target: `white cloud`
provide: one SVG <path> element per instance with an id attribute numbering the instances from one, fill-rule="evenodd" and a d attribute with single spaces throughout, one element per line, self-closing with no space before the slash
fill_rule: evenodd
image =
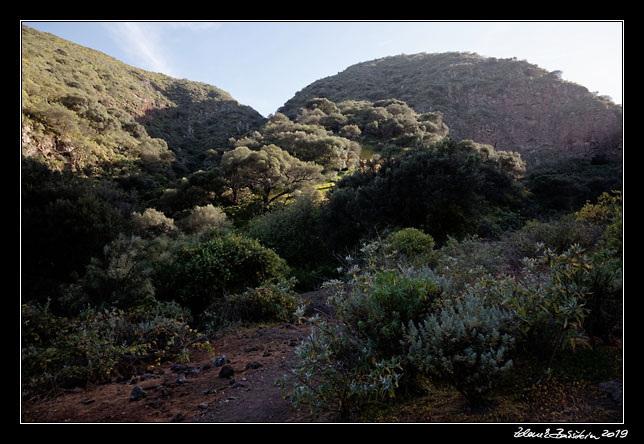
<path id="1" fill-rule="evenodd" d="M 144 69 L 161 73 L 172 76 L 176 76 L 175 70 L 172 66 L 170 55 L 164 50 L 163 39 L 163 30 L 157 23 L 147 22 L 112 22 L 104 24 L 110 36 L 115 42 L 127 55 L 130 63 Z"/>

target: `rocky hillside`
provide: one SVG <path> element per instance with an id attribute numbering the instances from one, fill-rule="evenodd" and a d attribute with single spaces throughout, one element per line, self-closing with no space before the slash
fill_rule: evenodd
<path id="1" fill-rule="evenodd" d="M 197 169 L 207 159 L 209 151 L 225 147 L 230 136 L 239 135 L 264 123 L 265 119 L 256 111 L 237 102 L 227 92 L 203 83 L 177 79 L 132 67 L 104 54 L 23 25 L 21 46 L 22 102 L 22 151 L 25 156 L 37 157 L 58 169 L 69 168 L 76 170 L 90 168 L 130 171 L 142 170 L 151 174 L 180 173 Z"/>
<path id="2" fill-rule="evenodd" d="M 549 72 L 525 61 L 510 59 L 485 58 L 475 54 L 467 53 L 421 54 L 388 57 L 356 64 L 337 74 L 317 81 L 300 91 L 279 110 L 288 116 L 294 116 L 307 100 L 316 97 L 324 97 L 336 102 L 350 99 L 373 101 L 392 98 L 403 100 L 418 112 L 441 111 L 450 130 L 450 136 L 456 139 L 470 139 L 491 145 L 500 150 L 517 151 L 528 161 L 540 158 L 545 153 L 577 157 L 590 157 L 602 154 L 615 158 L 621 157 L 622 109 L 608 98 L 595 95 L 582 86 L 562 80 L 558 71 Z"/>

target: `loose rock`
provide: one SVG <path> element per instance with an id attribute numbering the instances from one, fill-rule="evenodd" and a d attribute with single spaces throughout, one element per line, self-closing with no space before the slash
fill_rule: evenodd
<path id="1" fill-rule="evenodd" d="M 256 369 L 262 367 L 262 363 L 261 365 L 259 362 L 254 361 L 249 363 L 248 363 L 245 368 L 247 370 L 252 369 Z"/>
<path id="2" fill-rule="evenodd" d="M 234 371 L 232 367 L 228 365 L 226 365 L 220 370 L 219 375 L 219 377 L 222 378 L 228 378 L 233 376 L 234 375 Z"/>
<path id="3" fill-rule="evenodd" d="M 213 363 L 215 367 L 220 367 L 228 363 L 230 363 L 230 361 L 225 355 L 221 355 L 214 358 Z"/>
<path id="4" fill-rule="evenodd" d="M 135 386 L 130 395 L 130 401 L 137 401 L 146 397 L 147 396 L 145 392 L 141 386 Z"/>

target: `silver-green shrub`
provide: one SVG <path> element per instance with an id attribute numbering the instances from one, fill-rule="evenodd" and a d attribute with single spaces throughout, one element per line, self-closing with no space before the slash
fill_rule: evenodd
<path id="1" fill-rule="evenodd" d="M 410 321 L 403 337 L 408 345 L 408 360 L 431 377 L 436 377 L 451 384 L 472 401 L 478 401 L 492 388 L 499 377 L 512 367 L 511 355 L 515 341 L 514 326 L 515 312 L 488 305 L 480 297 L 473 295 L 465 295 L 461 298 L 448 301 L 437 314 L 429 314 L 422 323 L 415 324 Z"/>

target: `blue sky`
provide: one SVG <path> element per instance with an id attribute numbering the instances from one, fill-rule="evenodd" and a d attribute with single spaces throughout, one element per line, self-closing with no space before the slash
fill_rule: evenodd
<path id="1" fill-rule="evenodd" d="M 436 22 L 396 21 L 373 22 L 335 21 L 176 22 L 40 22 L 22 21 L 27 25 L 102 52 L 130 65 L 176 77 L 208 83 L 228 92 L 242 104 L 251 106 L 265 116 L 274 112 L 297 92 L 316 80 L 335 74 L 356 63 L 392 55 L 454 51 L 474 52 L 483 56 L 524 60 L 548 70 L 562 70 L 563 78 L 613 98 L 616 103 L 622 103 L 623 57 L 623 21 L 578 22 L 474 21 L 463 22 L 445 21 Z"/>

